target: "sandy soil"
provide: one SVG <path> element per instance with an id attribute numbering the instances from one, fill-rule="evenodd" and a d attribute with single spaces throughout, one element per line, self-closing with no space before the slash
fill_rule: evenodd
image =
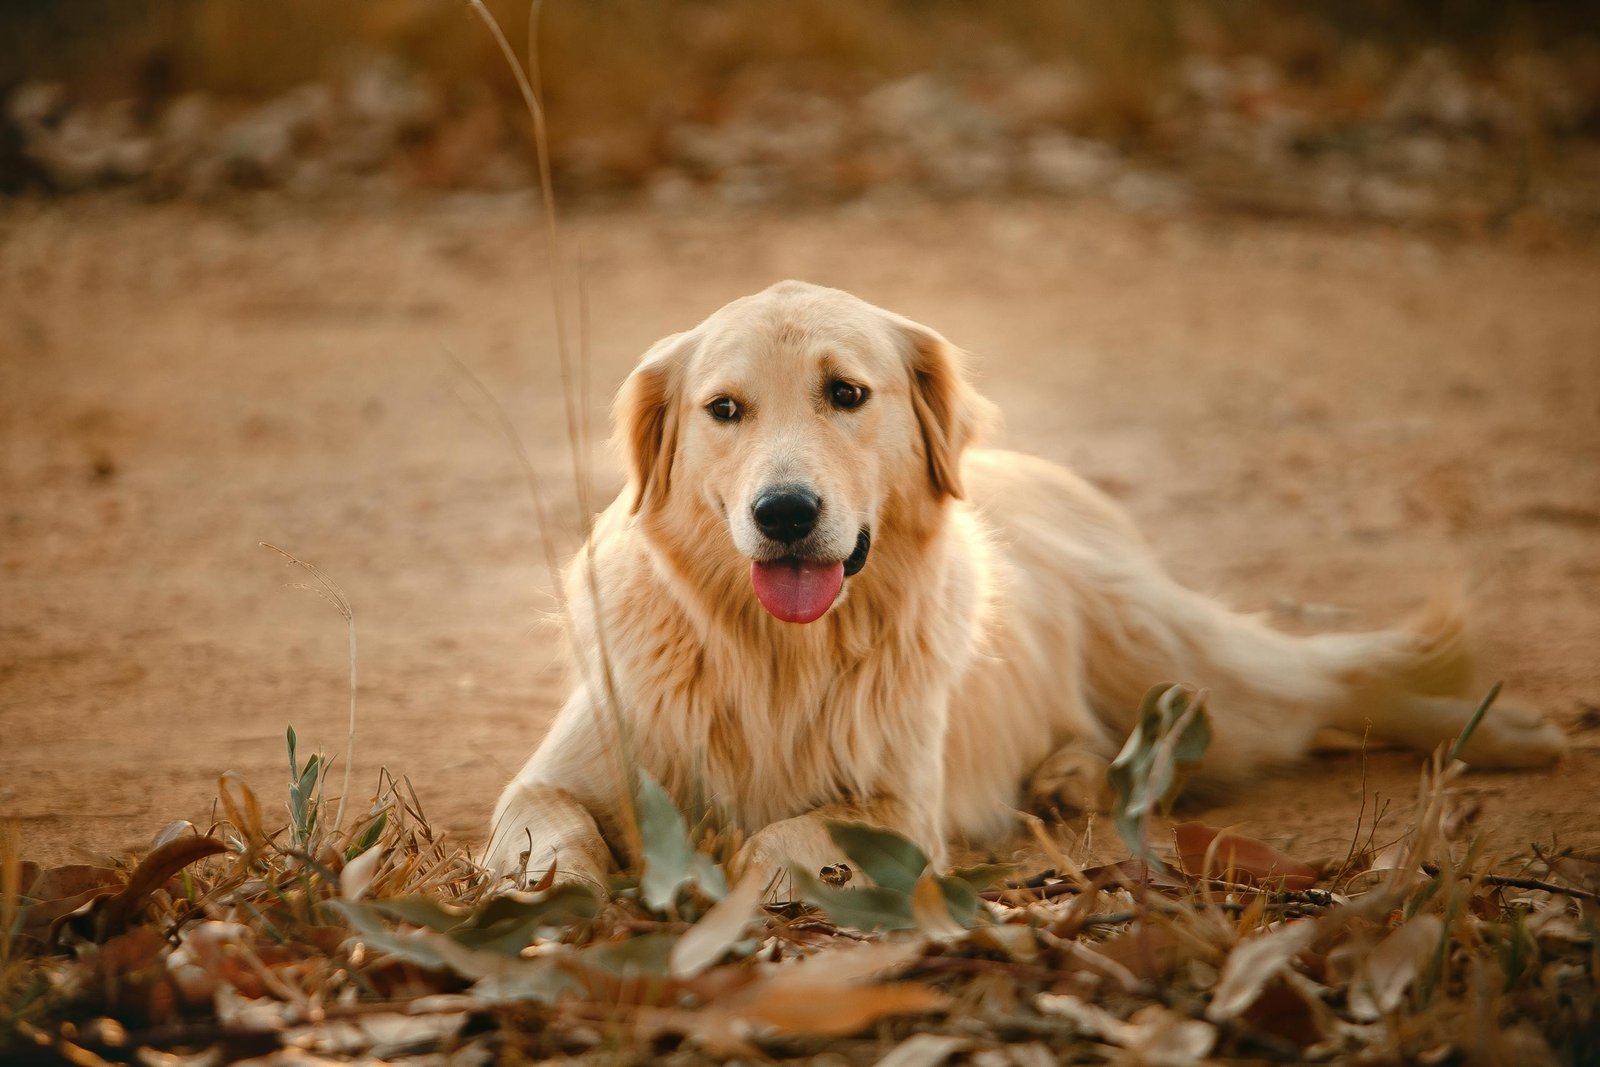
<path id="1" fill-rule="evenodd" d="M 520 426 L 555 505 L 558 550 L 570 551 L 576 522 L 542 242 L 530 201 L 513 195 L 305 207 L 267 200 L 207 209 L 86 200 L 0 209 L 0 813 L 21 819 L 26 853 L 45 862 L 140 845 L 170 819 L 209 820 L 217 775 L 236 769 L 275 807 L 285 781 L 284 726 L 333 753 L 344 747 L 346 664 L 344 623 L 256 542 L 272 541 L 322 566 L 354 602 L 360 643 L 360 729 L 355 765 L 363 796 L 381 764 L 410 776 L 437 826 L 479 838 L 496 790 L 536 742 L 558 699 L 548 571 L 518 464 L 504 443 L 454 395 L 448 352 L 475 368 Z M 1242 219 L 1140 219 L 1089 206 L 1017 204 L 679 218 L 633 211 L 582 215 L 567 232 L 588 284 L 595 426 L 616 383 L 649 341 L 784 275 L 839 285 L 934 325 L 977 354 L 984 388 L 1008 413 L 1007 443 L 1074 465 L 1124 501 L 1186 582 L 1287 619 L 1353 626 L 1384 622 L 1415 606 L 1441 575 L 1466 574 L 1479 602 L 1486 679 L 1505 678 L 1508 698 L 1543 707 L 1572 731 L 1571 755 L 1551 773 L 1473 775 L 1466 786 L 1496 851 L 1510 855 L 1536 841 L 1599 845 L 1600 630 L 1600 249 L 1488 239 L 1470 242 Z M 1206 813 L 1312 858 L 1346 851 L 1364 794 L 1361 757 L 1334 753 Z M 1409 754 L 1370 753 L 1365 800 L 1410 809 L 1419 761 Z M 619 484 L 614 461 L 597 448 L 595 482 L 607 494 Z"/>

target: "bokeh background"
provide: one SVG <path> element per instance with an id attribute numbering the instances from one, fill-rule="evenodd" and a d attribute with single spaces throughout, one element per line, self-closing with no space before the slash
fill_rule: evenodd
<path id="1" fill-rule="evenodd" d="M 382 764 L 411 777 L 438 829 L 479 838 L 496 790 L 536 742 L 561 696 L 548 557 L 571 552 L 584 522 L 579 481 L 603 502 L 621 481 L 604 441 L 608 397 L 644 347 L 751 290 L 790 275 L 841 286 L 935 326 L 971 352 L 981 387 L 1006 413 L 1005 443 L 1073 465 L 1128 507 L 1181 579 L 1298 630 L 1383 624 L 1414 608 L 1438 581 L 1465 581 L 1478 602 L 1485 675 L 1571 730 L 1572 754 L 1554 773 L 1472 778 L 1462 808 L 1508 856 L 1536 842 L 1600 843 L 1592 812 L 1600 707 L 1600 33 L 1592 4 L 1463 0 L 1008 2 L 549 0 L 538 18 L 537 78 L 547 107 L 573 370 L 563 379 L 527 112 L 484 24 L 457 0 L 89 0 L 0 3 L 0 816 L 20 819 L 27 853 L 43 861 L 137 846 L 171 819 L 208 820 L 217 774 L 236 769 L 267 799 L 280 795 L 285 725 L 344 759 L 345 624 L 256 543 L 269 540 L 324 568 L 350 596 L 360 641 L 360 722 L 354 762 L 363 797 Z M 1211 813 L 1306 858 L 1345 852 L 1361 813 L 1410 803 L 1416 760 L 1402 753 L 1336 751 Z M 471 372 L 521 436 L 547 508 L 544 526 Z M 527 7 L 489 3 L 519 53 L 530 41 Z M 1107 836 L 1075 823 L 1062 831 L 1086 853 Z"/>
<path id="2" fill-rule="evenodd" d="M 1012 0 L 1006 3 L 711 0 L 545 3 L 539 64 L 559 188 L 570 196 L 643 194 L 664 205 L 830 202 L 903 193 L 943 196 L 1104 194 L 1135 210 L 1201 204 L 1484 228 L 1530 212 L 1592 219 L 1600 208 L 1600 52 L 1592 3 L 1437 0 L 1328 2 Z M 222 195 L 230 188 L 278 188 L 313 197 L 365 174 L 417 189 L 504 189 L 528 182 L 527 121 L 508 71 L 466 4 L 441 0 L 251 3 L 244 0 L 90 0 L 44 5 L 8 0 L 0 70 L 9 98 L 5 185 L 70 190 L 126 183 L 153 197 Z M 489 5 L 519 51 L 530 41 L 528 6 L 501 0 Z"/>

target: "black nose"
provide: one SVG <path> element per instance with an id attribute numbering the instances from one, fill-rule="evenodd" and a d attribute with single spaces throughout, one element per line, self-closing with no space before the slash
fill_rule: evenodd
<path id="1" fill-rule="evenodd" d="M 821 504 L 816 494 L 800 485 L 780 485 L 766 490 L 759 495 L 752 508 L 753 517 L 763 533 L 769 538 L 786 543 L 799 541 L 811 533 L 819 516 Z"/>

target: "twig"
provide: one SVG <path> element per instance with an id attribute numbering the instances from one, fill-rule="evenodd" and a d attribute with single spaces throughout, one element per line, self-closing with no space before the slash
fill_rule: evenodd
<path id="1" fill-rule="evenodd" d="M 1500 888 L 1511 888 L 1541 891 L 1570 897 L 1600 904 L 1600 893 L 1530 878 L 1485 874 L 1477 877 L 1483 884 Z M 1431 863 L 1422 863 L 1421 868 L 1429 877 L 1438 877 L 1441 873 L 1441 868 Z"/>

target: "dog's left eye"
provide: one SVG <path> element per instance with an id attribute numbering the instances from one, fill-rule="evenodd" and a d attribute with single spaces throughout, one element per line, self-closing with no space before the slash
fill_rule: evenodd
<path id="1" fill-rule="evenodd" d="M 856 384 L 840 380 L 836 380 L 829 385 L 828 390 L 830 399 L 834 407 L 844 410 L 854 409 L 860 406 L 865 402 L 869 395 L 866 388 Z"/>
<path id="2" fill-rule="evenodd" d="M 736 421 L 742 416 L 742 408 L 740 404 L 730 397 L 720 396 L 711 401 L 707 406 L 707 410 L 713 418 L 719 421 Z"/>

